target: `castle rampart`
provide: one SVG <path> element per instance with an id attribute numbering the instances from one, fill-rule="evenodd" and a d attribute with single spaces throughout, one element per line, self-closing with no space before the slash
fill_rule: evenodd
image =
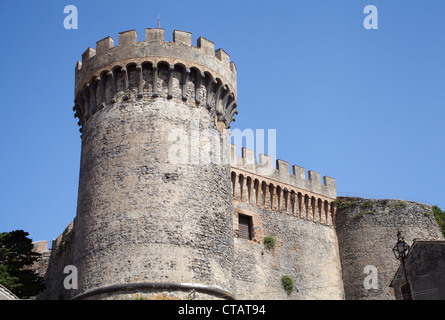
<path id="1" fill-rule="evenodd" d="M 282 212 L 299 218 L 332 226 L 335 220 L 336 208 L 336 190 L 335 179 L 324 176 L 324 185 L 321 184 L 320 173 L 308 171 L 309 180 L 305 179 L 305 168 L 293 165 L 293 174 L 289 174 L 289 163 L 282 160 L 276 160 L 276 170 L 272 166 L 272 157 L 263 154 L 259 154 L 259 164 L 255 160 L 255 152 L 246 148 L 242 148 L 242 158 L 238 157 L 236 151 L 236 145 L 231 145 L 231 177 L 233 197 L 236 200 L 274 211 Z"/>
<path id="2" fill-rule="evenodd" d="M 344 295 L 337 238 L 334 226 L 337 205 L 335 180 L 324 176 L 324 184 L 321 183 L 320 174 L 312 171 L 308 172 L 309 179 L 305 179 L 305 169 L 298 166 L 293 166 L 293 175 L 289 171 L 289 163 L 281 160 L 276 160 L 276 169 L 273 168 L 272 157 L 263 154 L 259 154 L 259 162 L 255 161 L 255 151 L 242 147 L 241 158 L 237 156 L 236 146 L 231 144 L 231 177 L 234 212 L 233 220 L 235 251 L 234 276 L 236 281 L 237 295 L 242 299 L 343 299 Z M 294 290 L 288 295 L 281 286 L 281 278 L 285 275 L 291 277 L 295 285 Z M 250 239 L 246 239 L 245 231 L 241 232 L 241 217 L 250 224 Z M 276 242 L 275 248 L 266 248 L 264 242 L 265 237 L 273 236 Z"/>

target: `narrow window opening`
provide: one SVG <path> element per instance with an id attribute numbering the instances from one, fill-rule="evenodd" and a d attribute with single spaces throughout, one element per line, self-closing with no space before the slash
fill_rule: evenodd
<path id="1" fill-rule="evenodd" d="M 238 222 L 239 222 L 238 234 L 238 238 L 242 239 L 251 240 L 252 240 L 252 219 L 250 216 L 239 214 L 239 218 Z"/>

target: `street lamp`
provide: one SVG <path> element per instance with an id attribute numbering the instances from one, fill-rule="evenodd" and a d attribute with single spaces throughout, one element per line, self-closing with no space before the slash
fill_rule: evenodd
<path id="1" fill-rule="evenodd" d="M 402 264 L 405 276 L 405 283 L 401 288 L 404 299 L 412 300 L 411 293 L 410 284 L 409 286 L 404 262 L 407 256 L 408 251 L 410 247 L 404 240 L 404 238 L 400 235 L 402 234 L 399 230 L 397 234 L 398 240 L 396 244 L 392 250 L 396 258 L 397 259 L 402 261 Z"/>
<path id="2" fill-rule="evenodd" d="M 398 241 L 397 243 L 392 250 L 397 260 L 402 260 L 402 264 L 407 256 L 407 253 L 410 247 L 404 240 L 402 236 L 400 231 L 398 231 L 397 238 L 398 236 Z"/>

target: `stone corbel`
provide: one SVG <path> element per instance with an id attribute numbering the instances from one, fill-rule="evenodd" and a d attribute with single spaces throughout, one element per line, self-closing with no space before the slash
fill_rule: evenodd
<path id="1" fill-rule="evenodd" d="M 137 97 L 140 98 L 144 97 L 143 96 L 143 74 L 142 65 L 140 64 L 139 63 L 136 67 L 137 72 L 138 76 L 138 93 Z"/>
<path id="2" fill-rule="evenodd" d="M 87 120 L 89 119 L 91 115 L 90 102 L 90 97 L 89 90 L 83 89 L 81 93 L 82 97 L 84 101 L 85 117 L 86 121 Z M 87 86 L 88 88 L 88 85 Z"/>
<path id="3" fill-rule="evenodd" d="M 236 114 L 238 114 L 236 100 L 233 100 L 229 105 L 227 109 L 226 110 L 227 113 L 226 114 L 227 128 L 230 128 L 230 125 L 232 121 L 235 121 L 234 116 Z"/>
<path id="4" fill-rule="evenodd" d="M 75 111 L 74 116 L 74 118 L 78 118 L 79 119 L 78 124 L 79 126 L 83 126 L 83 115 L 82 110 L 80 106 L 77 101 L 77 99 L 74 100 L 75 104 L 73 108 L 73 111 Z"/>
<path id="5" fill-rule="evenodd" d="M 185 101 L 187 100 L 187 89 L 188 81 L 190 73 L 190 69 L 189 68 L 185 68 L 183 72 L 182 90 L 182 100 Z"/>
<path id="6" fill-rule="evenodd" d="M 89 90 L 90 115 L 94 114 L 97 110 L 96 101 L 96 87 L 97 87 L 94 81 L 87 83 L 86 86 Z"/>
<path id="7" fill-rule="evenodd" d="M 99 105 L 98 104 L 99 109 L 102 109 L 105 105 L 105 82 L 103 78 L 104 77 L 98 76 L 95 80 L 96 83 L 99 83 L 101 99 Z"/>
<path id="8" fill-rule="evenodd" d="M 173 83 L 173 77 L 175 68 L 174 65 L 170 65 L 168 71 L 168 92 L 167 97 L 168 99 L 172 99 L 173 97 L 172 89 Z"/>
<path id="9" fill-rule="evenodd" d="M 218 87 L 215 94 L 215 108 L 216 112 L 218 115 L 222 113 L 220 112 L 222 111 L 218 110 L 218 105 L 222 91 L 224 87 L 224 85 L 222 82 Z"/>
<path id="10" fill-rule="evenodd" d="M 124 94 L 123 98 L 124 100 L 128 100 L 129 98 L 128 92 L 129 84 L 128 71 L 126 67 L 123 67 L 121 70 L 124 80 Z"/>
<path id="11" fill-rule="evenodd" d="M 208 109 L 212 108 L 211 107 L 211 94 L 213 87 L 213 86 L 217 84 L 217 82 L 214 78 L 210 77 L 207 85 L 206 100 L 207 98 L 206 104 Z"/>
<path id="12" fill-rule="evenodd" d="M 216 112 L 221 122 L 226 120 L 225 117 L 227 102 L 229 97 L 231 93 L 230 90 L 227 89 L 227 91 L 224 95 L 222 99 L 221 106 L 221 108 L 216 108 Z"/>
<path id="13" fill-rule="evenodd" d="M 202 81 L 205 77 L 205 74 L 202 72 L 198 72 L 196 73 L 195 90 L 195 100 L 198 105 L 201 103 L 200 96 L 200 90 L 202 82 Z"/>
<path id="14" fill-rule="evenodd" d="M 112 97 L 111 102 L 114 103 L 117 101 L 116 98 L 117 89 L 116 86 L 116 81 L 113 70 L 111 70 L 107 73 L 107 77 L 110 79 L 112 86 Z"/>
<path id="15" fill-rule="evenodd" d="M 153 81 L 152 85 L 153 89 L 153 97 L 157 97 L 159 95 L 158 92 L 158 69 L 157 64 L 153 64 L 152 68 L 153 72 Z"/>

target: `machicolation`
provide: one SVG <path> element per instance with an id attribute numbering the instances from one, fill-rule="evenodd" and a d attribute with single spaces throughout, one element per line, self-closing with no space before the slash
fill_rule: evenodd
<path id="1" fill-rule="evenodd" d="M 236 68 L 227 53 L 221 49 L 214 51 L 214 43 L 202 37 L 198 38 L 196 47 L 191 45 L 191 33 L 175 30 L 173 34 L 173 42 L 164 41 L 164 29 L 146 29 L 145 41 L 138 42 L 136 30 L 119 33 L 119 46 L 114 46 L 114 39 L 108 37 L 97 42 L 96 49 L 88 48 L 82 56 L 82 61 L 77 62 L 75 82 L 75 116 L 79 118 L 79 126 L 84 126 L 91 116 L 106 106 L 115 103 L 119 100 L 130 100 L 134 101 L 154 98 L 161 96 L 171 99 L 179 99 L 192 104 L 203 105 L 218 116 L 218 121 L 223 121 L 228 129 L 237 112 L 236 95 Z"/>

